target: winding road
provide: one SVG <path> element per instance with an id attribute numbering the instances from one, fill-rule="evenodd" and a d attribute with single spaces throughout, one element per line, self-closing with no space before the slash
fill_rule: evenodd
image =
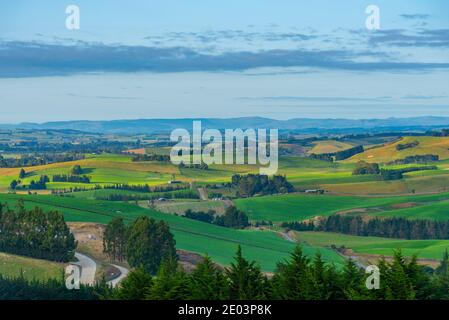
<path id="1" fill-rule="evenodd" d="M 78 262 L 72 264 L 79 266 L 80 268 L 80 283 L 86 285 L 94 285 L 95 283 L 95 277 L 97 265 L 96 265 L 95 261 L 88 257 L 82 254 L 77 252 L 75 256 L 78 260 Z"/>
<path id="2" fill-rule="evenodd" d="M 117 268 L 120 272 L 120 276 L 112 280 L 107 282 L 107 284 L 113 286 L 111 287 L 116 287 L 122 280 L 128 276 L 129 271 L 128 269 L 121 266 L 116 265 L 112 264 L 113 267 Z"/>
<path id="3" fill-rule="evenodd" d="M 89 285 L 91 286 L 95 284 L 95 277 L 97 266 L 95 261 L 89 257 L 80 253 L 76 252 L 75 257 L 79 260 L 73 264 L 80 267 L 80 283 L 85 285 Z M 126 278 L 129 273 L 129 269 L 116 265 L 112 264 L 112 266 L 116 268 L 120 271 L 120 275 L 116 278 L 112 280 L 107 282 L 107 284 L 113 286 L 111 287 L 115 287 L 125 278 Z"/>

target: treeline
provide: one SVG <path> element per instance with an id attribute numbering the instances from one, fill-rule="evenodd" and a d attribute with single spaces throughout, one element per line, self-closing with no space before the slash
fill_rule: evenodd
<path id="1" fill-rule="evenodd" d="M 0 167 L 3 168 L 31 167 L 32 166 L 45 165 L 54 163 L 74 161 L 84 159 L 85 155 L 78 153 L 49 153 L 47 154 L 23 155 L 18 158 L 6 158 L 0 155 Z"/>
<path id="2" fill-rule="evenodd" d="M 417 147 L 419 145 L 419 141 L 415 141 L 417 140 L 411 142 L 403 144 L 397 144 L 396 146 L 396 150 L 399 151 L 411 148 Z"/>
<path id="3" fill-rule="evenodd" d="M 71 233 L 61 213 L 54 211 L 44 213 L 41 208 L 37 207 L 31 210 L 25 209 L 23 202 L 19 201 L 15 209 L 11 209 L 6 205 L 0 203 L 0 251 L 37 258 L 61 262 L 68 262 L 73 258 L 76 245 L 74 237 Z"/>
<path id="4" fill-rule="evenodd" d="M 351 174 L 356 175 L 380 175 L 381 179 L 386 181 L 391 180 L 398 180 L 403 179 L 403 174 L 411 172 L 427 170 L 436 170 L 439 168 L 436 166 L 414 166 L 397 169 L 392 169 L 384 168 L 380 169 L 379 164 L 375 163 L 370 163 L 363 161 L 359 161 Z"/>
<path id="5" fill-rule="evenodd" d="M 398 180 L 403 178 L 403 174 L 411 172 L 419 171 L 432 170 L 436 170 L 439 168 L 436 166 L 419 166 L 417 167 L 409 167 L 398 169 L 381 169 L 380 175 L 383 180 Z"/>
<path id="6" fill-rule="evenodd" d="M 359 161 L 361 162 L 358 162 L 355 168 L 352 173 L 354 175 L 373 175 L 380 174 L 380 169 L 378 164 L 376 163 L 368 163 L 364 161 Z"/>
<path id="7" fill-rule="evenodd" d="M 90 177 L 89 177 L 85 175 L 53 175 L 52 177 L 52 181 L 55 182 L 64 182 L 77 183 L 90 184 Z"/>
<path id="8" fill-rule="evenodd" d="M 209 168 L 209 167 L 206 163 L 202 162 L 201 164 L 185 164 L 182 160 L 181 163 L 177 166 L 181 169 L 186 168 L 202 170 L 208 170 Z"/>
<path id="9" fill-rule="evenodd" d="M 95 196 L 95 200 L 118 201 L 137 201 L 150 200 L 148 201 L 156 200 L 161 198 L 166 199 L 200 199 L 199 194 L 195 190 L 185 189 L 169 192 L 161 192 L 145 194 L 141 193 L 133 194 L 117 194 L 99 195 Z"/>
<path id="10" fill-rule="evenodd" d="M 171 192 L 181 190 L 185 190 L 189 188 L 189 186 L 182 184 L 173 185 L 167 186 L 162 186 L 150 187 L 148 184 L 142 185 L 116 184 L 112 185 L 101 185 L 97 184 L 89 188 L 83 187 L 74 187 L 55 190 L 52 190 L 52 194 L 62 194 L 76 192 L 82 192 L 96 190 L 121 190 L 137 192 L 142 193 L 154 193 Z"/>
<path id="11" fill-rule="evenodd" d="M 333 162 L 335 159 L 335 161 L 339 161 L 344 160 L 350 158 L 355 155 L 364 152 L 364 146 L 360 145 L 351 148 L 333 153 L 313 154 L 309 156 L 310 158 L 319 160 Z"/>
<path id="12" fill-rule="evenodd" d="M 171 159 L 169 155 L 151 154 L 138 154 L 133 156 L 132 161 L 135 162 L 153 161 L 162 162 L 170 162 Z"/>
<path id="13" fill-rule="evenodd" d="M 185 185 L 165 186 L 157 186 L 152 188 L 148 184 L 140 185 L 120 184 L 116 184 L 114 185 L 106 185 L 101 187 L 102 189 L 117 190 L 124 190 L 138 192 L 144 192 L 148 193 L 155 192 L 168 192 L 185 189 L 189 188 Z"/>
<path id="14" fill-rule="evenodd" d="M 295 191 L 293 185 L 288 182 L 285 176 L 277 175 L 270 177 L 263 175 L 256 174 L 240 175 L 232 175 L 231 186 L 237 188 L 238 196 L 243 197 L 248 197 L 257 194 L 265 195 L 281 193 L 289 193 Z"/>
<path id="15" fill-rule="evenodd" d="M 338 161 L 347 159 L 357 154 L 365 152 L 364 151 L 364 147 L 361 145 L 354 147 L 349 149 L 343 150 L 335 153 L 335 160 Z"/>
<path id="16" fill-rule="evenodd" d="M 320 254 L 316 254 L 311 260 L 303 252 L 299 245 L 287 260 L 279 263 L 272 277 L 267 277 L 256 262 L 245 259 L 239 246 L 234 259 L 230 266 L 224 269 L 217 267 L 207 256 L 189 275 L 170 261 L 163 262 L 156 278 L 141 269 L 137 269 L 131 272 L 118 289 L 114 290 L 109 298 L 128 300 L 288 300 L 426 300 L 449 299 L 449 260 L 446 252 L 436 271 L 419 265 L 415 256 L 410 259 L 405 258 L 400 251 L 396 251 L 390 263 L 382 258 L 378 264 L 380 280 L 378 289 L 368 290 L 366 283 L 373 284 L 365 270 L 358 268 L 352 260 L 348 260 L 342 268 L 324 262 Z"/>
<path id="17" fill-rule="evenodd" d="M 449 135 L 449 129 L 443 129 L 439 131 L 429 131 L 424 135 L 439 137 L 448 137 Z"/>
<path id="18" fill-rule="evenodd" d="M 298 231 L 315 231 L 332 232 L 360 236 L 370 236 L 414 240 L 439 239 L 449 239 L 449 221 L 421 220 L 411 220 L 397 217 L 391 218 L 372 218 L 367 221 L 360 216 L 351 216 L 333 215 L 328 217 L 323 218 L 317 222 L 293 222 L 283 223 L 282 227 Z"/>
<path id="19" fill-rule="evenodd" d="M 34 152 L 40 155 L 45 152 L 51 154 L 63 154 L 67 153 L 84 155 L 85 154 L 90 154 L 94 153 L 99 154 L 103 153 L 122 154 L 123 150 L 139 148 L 140 144 L 133 142 L 123 142 L 95 137 L 95 140 L 86 141 L 82 143 L 75 143 L 69 142 L 59 143 L 60 140 L 56 135 L 54 140 L 50 142 L 38 141 L 39 140 L 29 141 L 25 141 L 6 143 L 0 143 L 0 150 L 2 150 L 6 153 L 27 153 Z M 78 139 L 75 136 L 73 140 Z M 11 139 L 15 139 L 13 135 Z"/>
<path id="20" fill-rule="evenodd" d="M 333 154 L 325 153 L 321 154 L 317 154 L 313 153 L 309 155 L 309 158 L 323 161 L 332 162 L 334 161 L 334 157 Z"/>
<path id="21" fill-rule="evenodd" d="M 426 164 L 430 162 L 435 162 L 439 161 L 439 156 L 437 155 L 428 154 L 426 155 L 421 155 L 407 156 L 406 158 L 402 159 L 397 159 L 386 164 L 391 165 L 399 165 L 416 163 L 417 164 Z"/>
<path id="22" fill-rule="evenodd" d="M 436 270 L 418 265 L 416 257 L 406 259 L 399 250 L 395 252 L 391 262 L 381 259 L 378 264 L 380 279 L 378 289 L 369 290 L 366 284 L 374 284 L 370 278 L 371 274 L 360 268 L 350 259 L 340 268 L 325 262 L 318 252 L 312 260 L 304 254 L 301 247 L 297 246 L 288 259 L 279 263 L 272 277 L 267 277 L 255 261 L 246 260 L 239 246 L 233 261 L 229 267 L 223 269 L 215 265 L 207 255 L 191 273 L 187 273 L 172 259 L 164 259 L 159 268 L 156 276 L 141 267 L 136 268 L 123 280 L 118 288 L 113 289 L 102 283 L 92 287 L 81 286 L 81 290 L 66 290 L 64 280 L 49 280 L 45 282 L 27 281 L 22 278 L 14 279 L 0 278 L 0 299 L 27 300 L 68 300 L 72 299 L 83 300 L 95 299 L 112 300 L 290 300 L 449 300 L 449 256 L 446 251 Z"/>
<path id="23" fill-rule="evenodd" d="M 190 209 L 186 211 L 184 216 L 187 218 L 196 220 L 225 227 L 232 228 L 241 229 L 245 228 L 249 226 L 249 220 L 246 214 L 242 211 L 233 206 L 227 208 L 224 214 L 220 216 L 216 215 L 216 211 L 210 210 L 207 212 L 195 212 Z"/>
<path id="24" fill-rule="evenodd" d="M 43 175 L 41 176 L 40 176 L 39 180 L 31 180 L 29 184 L 30 185 L 24 185 L 20 179 L 18 180 L 13 180 L 10 184 L 10 188 L 13 190 L 20 190 L 18 189 L 25 190 L 44 190 L 48 189 L 46 184 L 51 181 L 50 180 L 48 176 L 44 175 Z M 21 173 L 20 176 L 22 175 Z"/>
<path id="25" fill-rule="evenodd" d="M 97 300 L 106 298 L 111 296 L 113 292 L 111 288 L 105 283 L 100 283 L 93 286 L 80 285 L 80 289 L 74 290 L 67 290 L 63 274 L 62 273 L 60 279 L 49 279 L 44 281 L 36 280 L 26 280 L 23 275 L 13 278 L 4 277 L 0 273 L 0 300 L 83 300 Z"/>

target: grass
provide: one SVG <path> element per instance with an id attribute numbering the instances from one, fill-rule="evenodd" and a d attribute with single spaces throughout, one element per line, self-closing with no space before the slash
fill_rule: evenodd
<path id="1" fill-rule="evenodd" d="M 152 162 L 131 162 L 132 157 L 125 155 L 117 155 L 106 154 L 102 155 L 90 155 L 85 159 L 76 161 L 56 163 L 52 164 L 25 168 L 27 175 L 22 183 L 27 184 L 32 180 L 37 180 L 41 174 L 50 176 L 58 174 L 69 174 L 74 165 L 79 165 L 83 168 L 84 174 L 88 175 L 91 179 L 91 184 L 112 184 L 119 183 L 156 185 L 163 184 L 172 179 L 172 174 L 179 175 L 179 169 L 170 163 Z M 7 188 L 12 180 L 18 179 L 20 168 L 0 168 L 0 188 Z M 80 186 L 80 184 L 68 183 L 69 184 L 49 183 L 47 188 L 54 189 L 63 187 Z M 81 186 L 87 187 L 90 185 L 82 184 Z"/>
<path id="2" fill-rule="evenodd" d="M 377 213 L 371 214 L 380 217 L 401 217 L 409 219 L 425 219 L 445 221 L 449 220 L 449 201 L 442 201 L 440 202 L 414 206 L 415 207 L 400 209 L 394 210 L 389 210 Z"/>
<path id="3" fill-rule="evenodd" d="M 336 194 L 359 195 L 385 195 L 423 193 L 441 193 L 449 191 L 448 181 L 449 181 L 448 171 L 434 170 L 436 171 L 424 171 L 404 174 L 405 178 L 401 180 L 387 181 L 378 181 L 352 182 L 348 181 L 337 184 L 326 183 L 318 185 L 322 188 Z"/>
<path id="4" fill-rule="evenodd" d="M 221 227 L 173 215 L 165 214 L 150 209 L 146 209 L 133 205 L 119 202 L 97 201 L 64 197 L 30 195 L 12 195 L 0 194 L 0 201 L 14 205 L 18 199 L 23 199 L 28 208 L 39 206 L 46 210 L 58 210 L 64 213 L 67 222 L 87 222 L 106 223 L 116 216 L 123 216 L 128 222 L 140 216 L 144 215 L 167 222 L 175 236 L 177 248 L 202 254 L 207 254 L 216 261 L 224 265 L 229 265 L 235 253 L 237 246 L 241 245 L 246 257 L 260 263 L 263 270 L 272 271 L 276 268 L 276 263 L 289 256 L 294 247 L 294 243 L 288 242 L 272 231 L 258 231 L 238 230 Z M 331 250 L 324 249 L 320 250 L 327 261 L 342 262 L 341 258 Z M 308 254 L 312 255 L 316 252 L 316 248 L 308 247 L 304 249 Z"/>
<path id="5" fill-rule="evenodd" d="M 333 153 L 341 151 L 352 148 L 354 146 L 352 145 L 347 143 L 334 140 L 323 140 L 313 143 L 313 147 L 309 152 L 310 154 L 315 153 L 313 154 Z"/>
<path id="6" fill-rule="evenodd" d="M 180 199 L 180 200 L 175 201 L 161 202 L 156 204 L 157 210 L 166 213 L 174 213 L 182 215 L 189 209 L 195 212 L 200 212 L 198 211 L 206 212 L 213 209 L 216 213 L 221 214 L 225 212 L 225 206 L 223 202 L 219 201 L 214 201 L 210 200 L 206 201 Z"/>
<path id="7" fill-rule="evenodd" d="M 364 237 L 322 232 L 297 232 L 297 239 L 311 246 L 324 247 L 329 247 L 332 245 L 339 247 L 344 246 L 353 250 L 354 252 L 364 254 L 375 254 L 387 256 L 392 256 L 395 249 L 400 249 L 405 256 L 411 256 L 416 254 L 418 258 L 439 260 L 441 258 L 445 250 L 449 248 L 449 240 L 406 240 L 371 237 Z"/>
<path id="8" fill-rule="evenodd" d="M 398 159 L 402 159 L 408 156 L 432 154 L 439 155 L 441 160 L 449 159 L 449 137 L 431 137 L 429 136 L 417 137 L 411 136 L 413 137 L 405 137 L 399 141 L 381 147 L 368 150 L 349 159 L 345 162 L 356 162 L 362 160 L 370 162 L 385 163 Z M 415 141 L 419 141 L 419 146 L 398 151 L 395 147 L 399 144 L 406 144 Z"/>
<path id="9" fill-rule="evenodd" d="M 274 222 L 291 221 L 296 221 L 308 219 L 318 216 L 327 216 L 339 212 L 359 208 L 367 208 L 387 206 L 409 202 L 417 202 L 428 203 L 436 201 L 449 200 L 449 192 L 444 194 L 407 196 L 378 197 L 342 196 L 320 195 L 309 195 L 299 194 L 279 195 L 238 199 L 234 201 L 238 208 L 246 212 L 249 216 L 251 220 L 269 220 Z M 427 216 L 423 205 L 417 215 L 421 214 L 421 217 L 427 217 L 431 216 L 436 217 L 438 213 L 434 213 Z"/>
<path id="10" fill-rule="evenodd" d="M 0 253 L 0 274 L 7 277 L 18 277 L 22 273 L 25 278 L 30 280 L 34 279 L 39 280 L 46 280 L 52 278 L 57 278 L 61 277 L 62 272 L 63 268 L 62 264 L 60 264 L 53 262 L 25 257 L 4 253 Z"/>

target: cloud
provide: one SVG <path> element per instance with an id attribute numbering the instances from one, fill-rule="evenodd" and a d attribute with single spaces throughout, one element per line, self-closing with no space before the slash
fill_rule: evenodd
<path id="1" fill-rule="evenodd" d="M 405 95 L 407 96 L 403 96 L 402 99 L 413 100 L 430 100 L 446 98 L 449 96 L 445 95 L 437 95 L 439 96 L 433 95 Z"/>
<path id="2" fill-rule="evenodd" d="M 256 68 L 269 67 L 287 68 L 292 67 L 302 67 L 338 70 L 371 71 L 410 71 L 449 68 L 449 63 L 399 62 L 384 52 L 368 51 L 355 51 L 347 49 L 333 50 L 278 49 L 253 51 L 235 51 L 216 54 L 202 53 L 191 48 L 183 47 L 158 47 L 115 45 L 107 45 L 99 43 L 79 43 L 75 45 L 50 44 L 38 42 L 28 42 L 10 41 L 0 43 L 0 77 L 20 77 L 41 76 L 96 72 L 171 72 L 204 71 L 208 72 L 223 71 L 242 71 Z M 440 38 L 446 36 L 443 30 L 435 30 L 432 36 Z M 399 34 L 383 34 L 390 40 Z M 372 62 L 362 62 L 368 60 Z"/>
<path id="3" fill-rule="evenodd" d="M 194 42 L 202 44 L 214 44 L 226 41 L 233 43 L 258 42 L 256 41 L 277 42 L 283 41 L 294 42 L 301 42 L 316 39 L 317 35 L 312 35 L 296 32 L 262 32 L 239 30 L 210 30 L 203 32 L 170 32 L 162 36 L 160 35 L 151 35 L 143 38 L 153 43 L 162 43 L 169 44 L 174 42 L 181 43 L 190 43 Z"/>
<path id="4" fill-rule="evenodd" d="M 143 97 L 123 96 L 88 96 L 71 93 L 66 94 L 71 97 L 86 98 L 91 99 L 110 100 L 144 100 L 144 98 Z"/>
<path id="5" fill-rule="evenodd" d="M 428 14 L 401 14 L 400 16 L 405 19 L 412 20 L 425 20 L 430 18 L 431 16 Z"/>
<path id="6" fill-rule="evenodd" d="M 389 101 L 393 98 L 391 96 L 371 97 L 340 97 L 342 96 L 336 97 L 330 97 L 322 96 L 324 97 L 301 96 L 269 96 L 267 97 L 239 97 L 238 100 L 254 100 L 277 101 L 292 101 L 315 102 L 382 102 Z"/>
<path id="7" fill-rule="evenodd" d="M 389 30 L 381 30 L 374 32 L 368 41 L 373 45 L 384 45 L 402 47 L 429 47 L 434 48 L 445 47 L 449 47 L 449 29 L 444 29 L 422 30 L 411 32 L 399 29 L 393 29 Z"/>

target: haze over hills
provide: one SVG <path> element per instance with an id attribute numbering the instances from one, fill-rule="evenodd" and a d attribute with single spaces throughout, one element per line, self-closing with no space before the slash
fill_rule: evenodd
<path id="1" fill-rule="evenodd" d="M 231 129 L 263 128 L 268 129 L 291 130 L 307 133 L 322 132 L 338 132 L 343 130 L 346 132 L 363 132 L 369 129 L 372 131 L 395 131 L 414 130 L 419 131 L 449 126 L 449 117 L 437 117 L 429 116 L 427 117 L 395 118 L 379 119 L 317 119 L 299 118 L 287 120 L 277 120 L 259 117 L 252 117 L 230 118 L 225 119 L 219 118 L 196 118 L 168 119 L 147 119 L 125 120 L 99 121 L 90 121 L 86 120 L 37 123 L 1 124 L 0 129 L 71 130 L 109 134 L 113 133 L 120 134 L 142 134 L 158 132 L 165 132 L 180 128 L 191 130 L 193 121 L 198 120 L 202 121 L 202 128 Z"/>

